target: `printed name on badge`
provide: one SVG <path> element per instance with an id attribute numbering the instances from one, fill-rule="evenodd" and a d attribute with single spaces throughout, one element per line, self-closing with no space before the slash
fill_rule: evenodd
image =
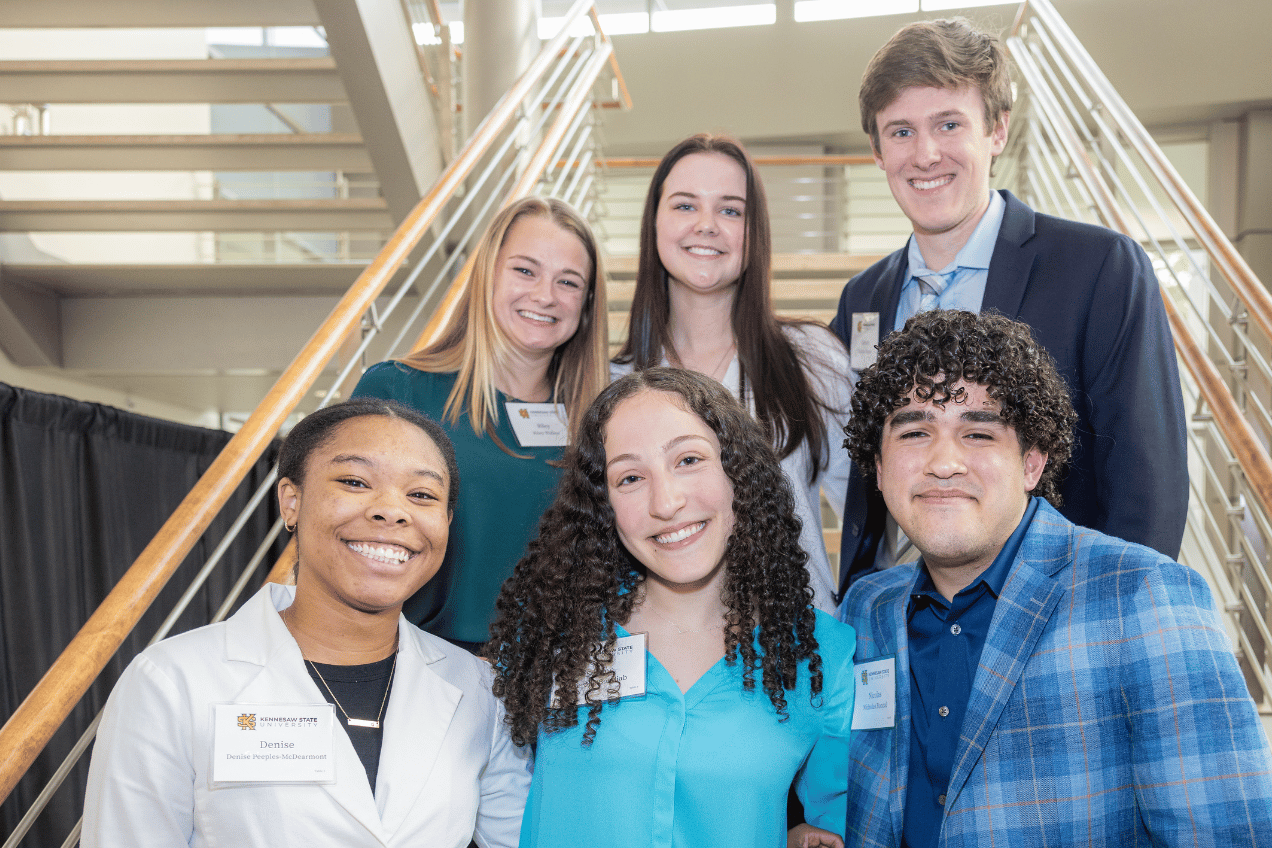
<path id="1" fill-rule="evenodd" d="M 896 702 L 895 656 L 854 665 L 855 700 L 851 730 L 864 730 L 894 727 Z"/>
<path id="2" fill-rule="evenodd" d="M 212 784 L 261 783 L 334 783 L 334 706 L 325 703 L 297 705 L 260 704 L 213 704 Z"/>
<path id="3" fill-rule="evenodd" d="M 850 367 L 854 370 L 859 371 L 874 364 L 877 358 L 877 346 L 879 342 L 879 312 L 874 312 L 852 313 L 850 356 Z"/>
<path id="4" fill-rule="evenodd" d="M 509 401 L 505 403 L 507 414 L 515 434 L 521 447 L 535 447 L 564 446 L 568 444 L 568 415 L 564 404 L 544 403 L 525 403 Z"/>
<path id="5" fill-rule="evenodd" d="M 617 685 L 617 698 L 643 696 L 646 692 L 646 667 L 647 657 L 646 634 L 640 633 L 617 638 L 613 654 L 613 661 L 610 667 Z M 577 704 L 581 706 L 587 704 L 586 694 L 590 685 L 591 665 L 579 682 Z M 549 698 L 549 704 L 554 702 L 556 691 L 555 684 Z M 603 701 L 608 699 L 609 695 L 603 690 L 599 698 Z"/>

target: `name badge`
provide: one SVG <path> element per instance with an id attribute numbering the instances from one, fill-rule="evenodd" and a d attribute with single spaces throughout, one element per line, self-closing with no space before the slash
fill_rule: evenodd
<path id="1" fill-rule="evenodd" d="M 226 784 L 268 782 L 289 783 L 334 783 L 334 706 L 325 703 L 298 705 L 259 704 L 214 704 L 211 784 Z"/>
<path id="2" fill-rule="evenodd" d="M 854 665 L 855 699 L 851 730 L 863 730 L 895 727 L 896 704 L 895 656 Z"/>
<path id="3" fill-rule="evenodd" d="M 617 685 L 617 697 L 621 699 L 626 697 L 643 696 L 646 692 L 646 667 L 647 663 L 646 634 L 640 633 L 617 638 L 613 654 L 613 660 L 608 670 L 613 673 L 613 683 Z M 586 705 L 592 667 L 590 665 L 578 685 L 577 705 Z M 608 687 L 603 683 L 598 696 L 602 701 L 613 697 L 614 688 L 612 684 Z M 554 703 L 556 690 L 555 685 L 549 699 L 549 703 Z"/>
<path id="4" fill-rule="evenodd" d="M 568 444 L 568 416 L 564 404 L 542 403 L 523 403 L 510 401 L 505 403 L 507 413 L 520 447 L 564 446 Z"/>
<path id="5" fill-rule="evenodd" d="M 850 351 L 850 365 L 853 370 L 859 371 L 874 364 L 877 358 L 877 346 L 879 342 L 879 312 L 864 312 L 862 313 L 852 313 L 852 321 Z"/>

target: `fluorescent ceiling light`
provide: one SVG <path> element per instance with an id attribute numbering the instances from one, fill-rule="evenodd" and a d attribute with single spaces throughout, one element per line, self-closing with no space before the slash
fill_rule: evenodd
<path id="1" fill-rule="evenodd" d="M 919 12 L 919 0 L 797 0 L 794 5 L 794 17 L 797 22 L 806 22 L 911 13 Z"/>
<path id="2" fill-rule="evenodd" d="M 656 32 L 678 31 L 745 26 L 770 25 L 776 22 L 776 4 L 752 4 L 740 6 L 658 11 L 653 12 L 652 30 Z"/>

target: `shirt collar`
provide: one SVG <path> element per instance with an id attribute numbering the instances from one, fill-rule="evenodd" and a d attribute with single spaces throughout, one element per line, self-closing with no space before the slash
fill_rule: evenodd
<path id="1" fill-rule="evenodd" d="M 959 251 L 953 261 L 946 268 L 935 271 L 928 269 L 913 234 L 909 239 L 907 260 L 911 276 L 948 273 L 959 268 L 988 270 L 1005 213 L 1005 202 L 999 192 L 991 190 L 989 204 L 969 239 Z"/>
<path id="2" fill-rule="evenodd" d="M 982 583 L 996 599 L 1000 596 L 1027 531 L 1038 508 L 1039 497 L 1030 497 L 1022 518 L 989 567 L 971 584 L 959 592 L 956 596 L 976 591 Z M 923 598 L 944 608 L 949 608 L 949 602 L 937 591 L 925 566 L 920 559 L 918 578 L 911 593 L 908 609 L 911 616 L 916 608 L 916 601 Z"/>

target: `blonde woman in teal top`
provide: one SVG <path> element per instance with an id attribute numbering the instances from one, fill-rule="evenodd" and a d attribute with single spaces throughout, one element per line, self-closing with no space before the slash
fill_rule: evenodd
<path id="1" fill-rule="evenodd" d="M 602 391 L 579 425 L 578 447 L 569 454 L 557 499 L 543 517 L 539 534 L 501 594 L 489 652 L 497 673 L 493 691 L 504 700 L 513 741 L 536 746 L 536 762 L 521 835 L 521 848 L 587 844 L 626 848 L 713 846 L 773 848 L 787 840 L 787 792 L 794 782 L 809 822 L 790 834 L 796 845 L 840 846 L 846 808 L 848 749 L 853 700 L 853 629 L 814 609 L 790 486 L 762 429 L 720 384 L 695 372 L 657 367 L 627 375 Z"/>
<path id="2" fill-rule="evenodd" d="M 476 651 L 487 640 L 498 589 L 524 551 L 540 515 L 553 498 L 564 446 L 585 409 L 608 379 L 606 306 L 601 258 L 589 225 L 566 203 L 553 199 L 526 197 L 500 211 L 477 245 L 472 276 L 455 312 L 437 342 L 399 361 L 382 363 L 367 370 L 353 394 L 397 400 L 440 421 L 454 442 L 467 497 L 454 516 L 446 558 L 437 579 L 406 603 L 403 614 L 428 631 Z"/>

